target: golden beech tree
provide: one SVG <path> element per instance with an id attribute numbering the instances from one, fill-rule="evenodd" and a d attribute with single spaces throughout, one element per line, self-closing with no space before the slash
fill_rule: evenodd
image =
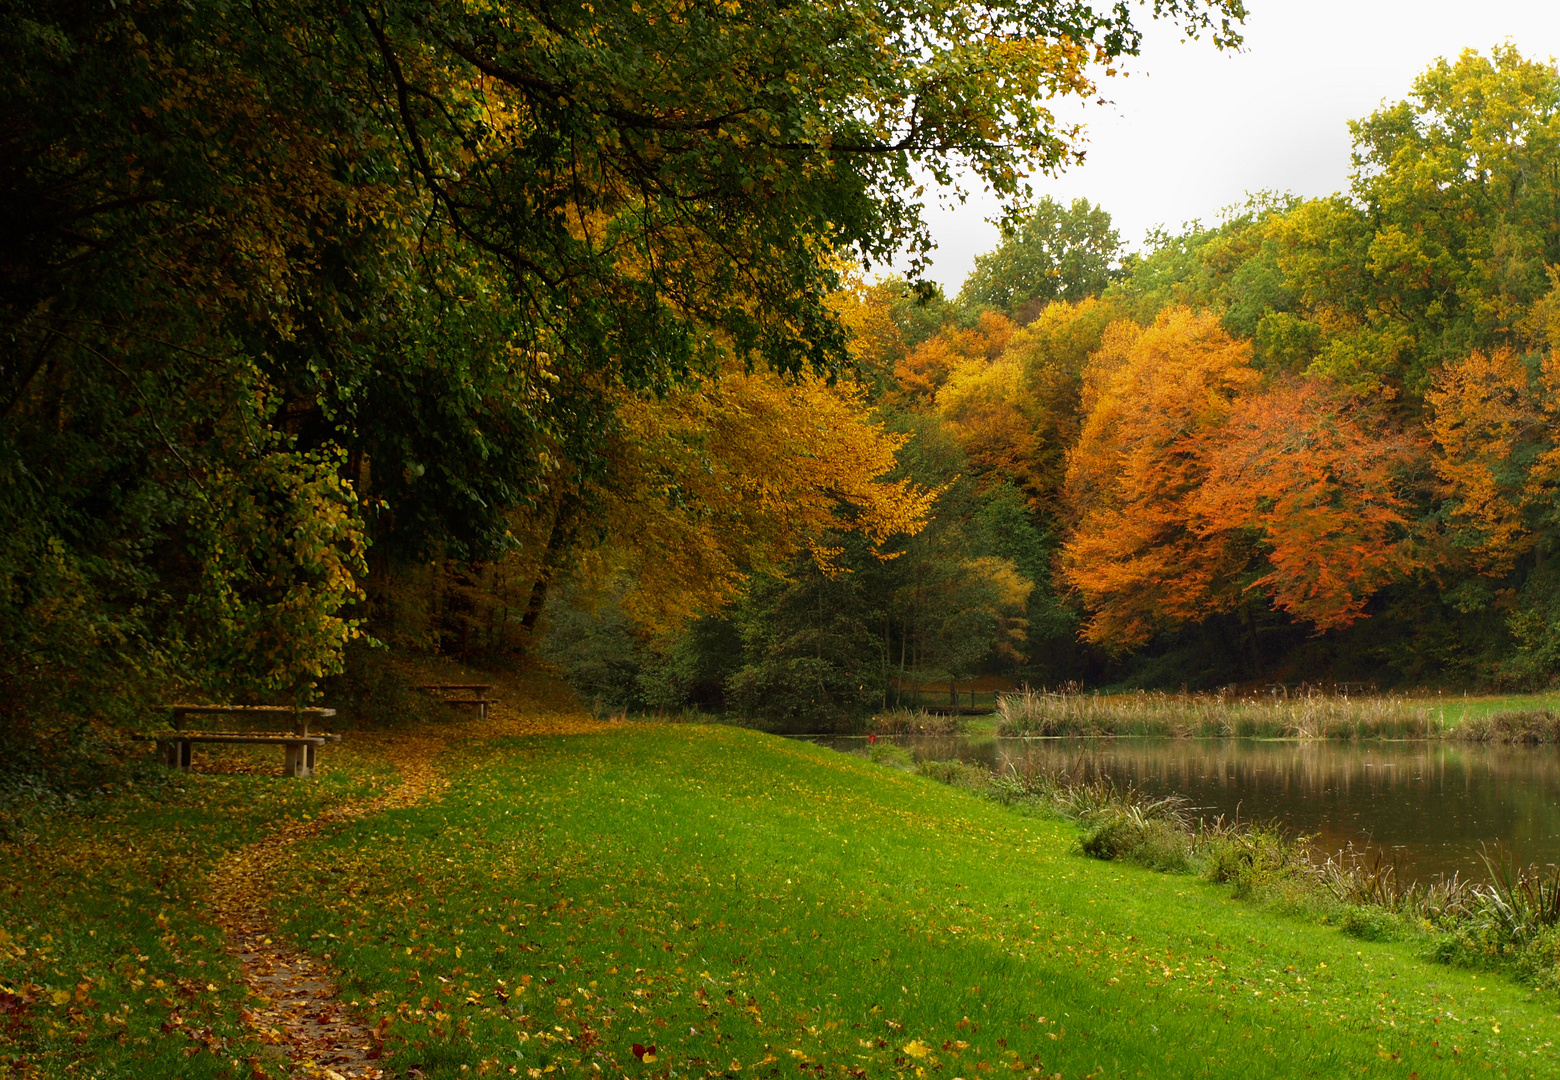
<path id="1" fill-rule="evenodd" d="M 1524 508 L 1541 496 L 1560 470 L 1550 433 L 1555 410 L 1538 396 L 1523 360 L 1507 348 L 1487 354 L 1477 351 L 1440 369 L 1426 398 L 1430 411 L 1428 427 L 1435 446 L 1432 462 L 1441 485 L 1444 511 L 1455 544 L 1468 552 L 1477 570 L 1495 576 L 1504 575 L 1533 544 L 1536 536 L 1524 520 Z M 1542 384 L 1552 398 L 1560 376 L 1552 362 L 1544 364 Z"/>
<path id="2" fill-rule="evenodd" d="M 969 328 L 949 326 L 919 345 L 900 361 L 895 370 L 902 397 L 912 404 L 923 404 L 931 401 L 956 368 L 972 360 L 991 362 L 1001 355 L 1019 327 L 1000 313 L 987 310 L 979 315 L 976 326 Z"/>
<path id="3" fill-rule="evenodd" d="M 1092 614 L 1082 633 L 1087 640 L 1121 649 L 1146 643 L 1157 630 L 1197 620 L 1238 601 L 1238 575 L 1246 559 L 1228 535 L 1200 530 L 1191 509 L 1205 474 L 1201 451 L 1203 435 L 1222 427 L 1236 397 L 1260 379 L 1250 364 L 1250 344 L 1230 338 L 1214 314 L 1179 307 L 1163 311 L 1149 328 L 1122 321 L 1111 325 L 1084 372 L 1083 397 L 1084 419 L 1078 444 L 1068 456 L 1067 495 L 1075 526 L 1062 551 L 1063 578 L 1081 594 Z"/>
<path id="4" fill-rule="evenodd" d="M 1419 563 L 1408 505 L 1399 495 L 1400 481 L 1419 457 L 1420 448 L 1402 434 L 1374 421 L 1354 399 L 1338 394 L 1314 379 L 1283 382 L 1260 393 L 1237 399 L 1222 425 L 1201 435 L 1198 450 L 1205 476 L 1189 508 L 1197 533 L 1212 540 L 1244 532 L 1259 538 L 1270 569 L 1247 587 L 1267 591 L 1276 607 L 1327 631 L 1360 619 L 1369 596 Z"/>
<path id="5" fill-rule="evenodd" d="M 935 409 L 970 459 L 973 473 L 985 479 L 1010 480 L 1027 494 L 1032 510 L 1053 512 L 1064 480 L 1066 451 L 1077 439 L 1080 376 L 1088 354 L 1098 348 L 1112 310 L 1109 305 L 1091 298 L 1076 303 L 1052 302 L 1033 323 L 1007 336 L 1002 351 L 993 357 L 979 351 L 955 361 L 935 395 Z"/>
<path id="6" fill-rule="evenodd" d="M 891 434 L 873 419 L 858 389 L 809 376 L 790 380 L 770 372 L 738 372 L 659 398 L 635 397 L 624 402 L 620 412 L 625 428 L 611 490 L 604 493 L 607 543 L 595 553 L 598 573 L 631 567 L 634 586 L 623 602 L 628 615 L 652 630 L 666 629 L 730 602 L 755 569 L 779 570 L 794 556 L 808 551 L 826 573 L 837 573 L 840 551 L 828 537 L 852 529 L 880 548 L 893 537 L 918 533 L 924 525 L 937 493 L 887 476 L 897 467 L 896 452 L 909 437 Z"/>
<path id="7" fill-rule="evenodd" d="M 1025 491 L 1034 492 L 1043 483 L 1036 470 L 1042 433 L 1034 401 L 1028 395 L 1021 359 L 1008 349 L 990 361 L 982 356 L 961 361 L 952 370 L 934 398 L 936 410 L 968 457 L 972 472 L 979 478 L 1010 479 Z"/>

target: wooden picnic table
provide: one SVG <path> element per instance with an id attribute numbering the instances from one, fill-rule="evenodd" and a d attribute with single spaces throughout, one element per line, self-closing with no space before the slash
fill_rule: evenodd
<path id="1" fill-rule="evenodd" d="M 328 742 L 340 741 L 341 735 L 321 732 L 310 733 L 311 722 L 335 716 L 335 709 L 312 707 L 169 704 L 162 707 L 170 711 L 173 730 L 140 737 L 157 741 L 159 753 L 169 766 L 186 770 L 192 767 L 192 749 L 194 744 L 222 744 L 281 745 L 284 750 L 284 774 L 309 779 L 314 775 L 317 750 Z M 293 720 L 291 732 L 209 732 L 184 730 L 184 721 L 188 716 L 231 715 L 241 717 L 286 718 Z"/>
<path id="2" fill-rule="evenodd" d="M 447 704 L 458 705 L 477 705 L 479 718 L 485 718 L 487 705 L 494 703 L 494 699 L 488 697 L 487 692 L 492 689 L 494 684 L 477 684 L 438 683 L 417 685 L 414 689 L 420 690 Z M 441 696 L 446 692 L 465 692 L 470 696 L 458 697 Z"/>

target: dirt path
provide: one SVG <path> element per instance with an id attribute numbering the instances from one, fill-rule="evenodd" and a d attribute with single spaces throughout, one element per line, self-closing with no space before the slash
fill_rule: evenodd
<path id="1" fill-rule="evenodd" d="M 266 909 L 267 883 L 273 871 L 293 856 L 299 844 L 333 823 L 358 819 L 435 797 L 448 785 L 438 766 L 441 751 L 453 742 L 517 734 L 584 734 L 606 727 L 581 716 L 562 713 L 520 714 L 500 706 L 487 719 L 443 732 L 401 736 L 385 743 L 384 750 L 393 760 L 402 782 L 378 798 L 332 808 L 314 820 L 287 824 L 262 840 L 233 852 L 219 864 L 209 881 L 213 918 L 227 936 L 229 950 L 239 961 L 252 1001 L 244 1017 L 267 1049 L 264 1057 L 250 1062 L 252 1072 L 269 1061 L 286 1063 L 290 1075 L 318 1080 L 382 1080 L 380 1035 L 338 997 L 336 974 L 318 958 L 282 942 Z"/>

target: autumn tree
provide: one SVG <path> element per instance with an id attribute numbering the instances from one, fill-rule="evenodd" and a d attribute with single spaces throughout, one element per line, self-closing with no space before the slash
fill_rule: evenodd
<path id="1" fill-rule="evenodd" d="M 967 326 L 951 321 L 907 353 L 895 368 L 896 387 L 891 399 L 916 407 L 929 404 L 956 369 L 973 364 L 977 366 L 989 364 L 1001 356 L 1018 327 L 1009 319 L 997 312 L 983 310 L 974 319 L 972 325 Z"/>
<path id="2" fill-rule="evenodd" d="M 1054 518 L 1063 485 L 1066 453 L 1078 437 L 1081 378 L 1087 356 L 1099 347 L 1105 327 L 1117 316 L 1111 304 L 1090 298 L 1075 304 L 1054 302 L 1027 326 L 1000 338 L 1000 351 L 974 349 L 956 359 L 935 396 L 936 411 L 963 449 L 975 474 L 987 485 L 1013 484 L 1025 493 L 1034 512 Z"/>
<path id="3" fill-rule="evenodd" d="M 1064 579 L 1079 592 L 1091 614 L 1083 632 L 1086 639 L 1119 650 L 1145 644 L 1157 631 L 1194 621 L 1239 602 L 1244 554 L 1226 533 L 1202 531 L 1192 509 L 1207 471 L 1199 449 L 1203 436 L 1223 426 L 1238 395 L 1252 387 L 1260 377 L 1250 364 L 1250 345 L 1230 338 L 1212 313 L 1176 308 L 1162 313 L 1149 328 L 1123 321 L 1108 327 L 1102 346 L 1085 368 L 1082 401 L 1084 421 L 1078 442 L 1068 458 L 1067 498 L 1075 526 L 1062 551 Z"/>
<path id="4" fill-rule="evenodd" d="M 1195 531 L 1210 539 L 1242 534 L 1257 539 L 1264 566 L 1246 588 L 1267 593 L 1276 607 L 1325 631 L 1347 626 L 1362 617 L 1366 602 L 1378 591 L 1426 563 L 1415 536 L 1415 508 L 1405 489 L 1422 454 L 1414 442 L 1351 397 L 1314 380 L 1289 380 L 1236 399 L 1222 425 L 1202 433 L 1198 450 L 1205 473 L 1188 507 Z"/>
<path id="5" fill-rule="evenodd" d="M 770 372 L 745 373 L 739 370 L 662 398 L 640 396 L 621 405 L 622 435 L 609 486 L 595 500 L 604 517 L 606 542 L 597 555 L 607 573 L 631 567 L 632 588 L 623 599 L 624 611 L 643 626 L 664 630 L 728 605 L 755 572 L 780 572 L 805 553 L 824 575 L 841 573 L 839 533 L 857 533 L 872 551 L 884 552 L 892 540 L 921 531 L 936 493 L 892 476 L 905 436 L 887 432 L 864 407 L 861 389 L 807 375 L 790 381 Z"/>
<path id="6" fill-rule="evenodd" d="M 1499 577 L 1510 571 L 1518 558 L 1532 547 L 1535 537 L 1524 512 L 1530 471 L 1548 440 L 1548 420 L 1535 392 L 1528 367 L 1508 348 L 1487 355 L 1478 351 L 1441 369 L 1425 399 L 1430 408 L 1429 431 L 1435 445 L 1434 468 L 1442 485 L 1443 511 L 1455 544 L 1465 551 L 1479 570 Z"/>

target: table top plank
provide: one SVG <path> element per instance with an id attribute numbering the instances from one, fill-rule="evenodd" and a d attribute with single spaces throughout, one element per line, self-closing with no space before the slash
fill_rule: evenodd
<path id="1" fill-rule="evenodd" d="M 261 705 L 205 705 L 170 703 L 159 706 L 174 712 L 192 714 L 247 714 L 331 717 L 336 716 L 336 710 L 322 707 L 300 707 Z"/>

